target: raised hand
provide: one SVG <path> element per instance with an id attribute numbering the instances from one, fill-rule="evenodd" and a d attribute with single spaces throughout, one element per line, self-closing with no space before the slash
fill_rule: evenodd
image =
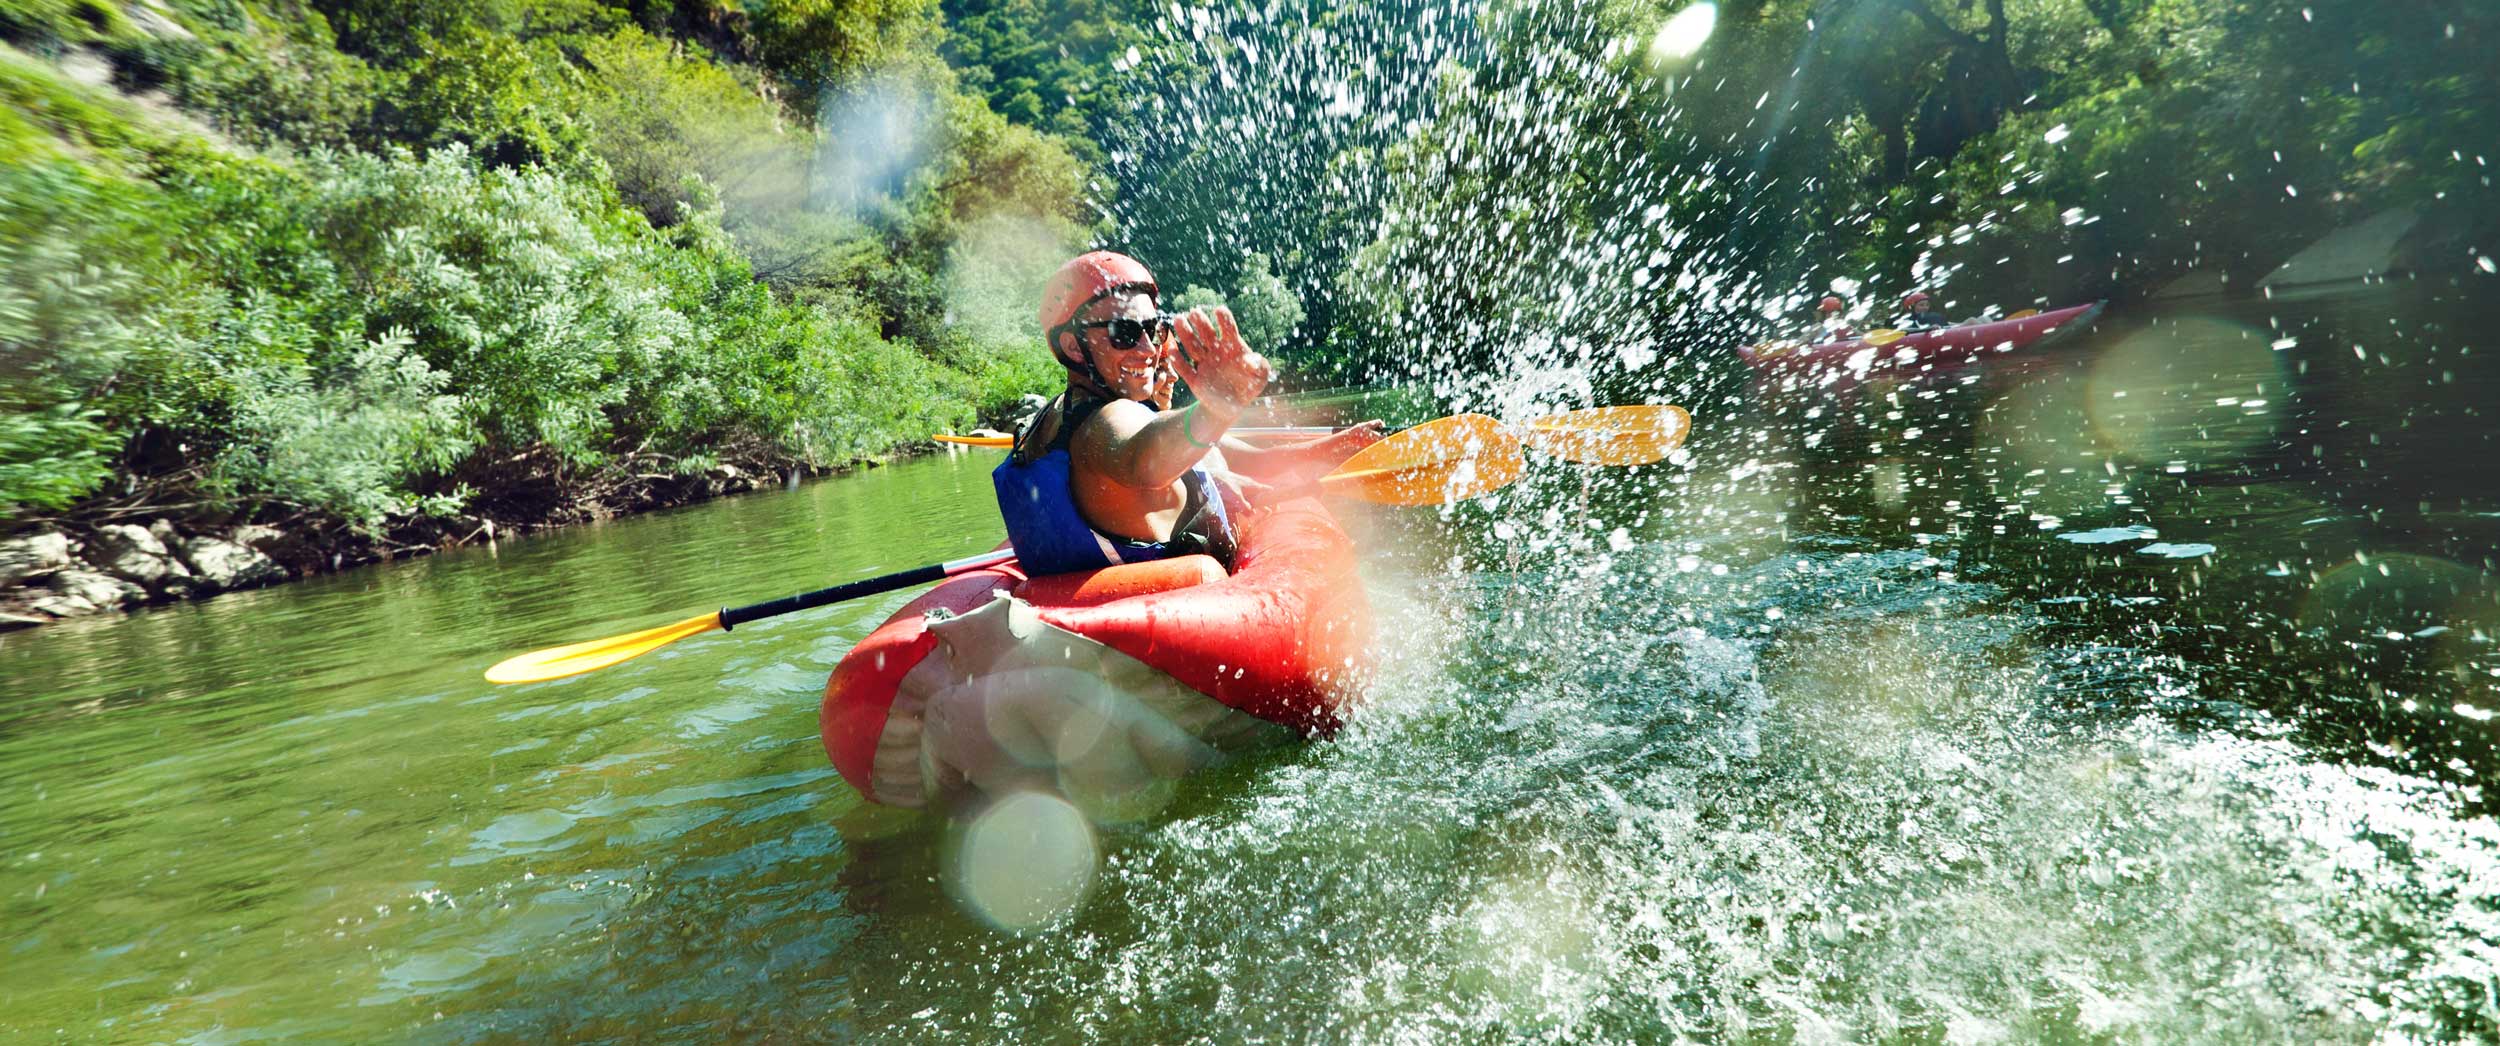
<path id="1" fill-rule="evenodd" d="M 1229 309 L 1221 306 L 1210 309 L 1195 309 L 1181 317 L 1175 325 L 1180 351 L 1173 362 L 1180 376 L 1201 402 L 1230 419 L 1255 402 L 1276 373 L 1267 359 L 1244 343 Z"/>

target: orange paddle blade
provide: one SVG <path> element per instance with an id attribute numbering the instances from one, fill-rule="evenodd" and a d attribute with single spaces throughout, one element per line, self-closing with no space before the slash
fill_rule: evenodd
<path id="1" fill-rule="evenodd" d="M 1337 429 L 1319 427 L 1262 428 L 1232 428 L 1226 434 L 1253 441 L 1278 442 L 1317 438 L 1334 433 Z M 936 442 L 966 446 L 1005 449 L 1013 446 L 1013 436 L 992 436 L 936 434 L 932 437 Z"/>
<path id="2" fill-rule="evenodd" d="M 1683 408 L 1671 405 L 1633 405 L 1580 410 L 1533 420 L 1524 429 L 1525 442 L 1555 456 L 1582 463 L 1606 465 L 1643 465 L 1661 460 L 1683 443 L 1690 430 L 1690 415 Z"/>
<path id="3" fill-rule="evenodd" d="M 567 677 L 602 668 L 629 659 L 687 637 L 720 628 L 719 614 L 712 612 L 674 624 L 618 636 L 538 650 L 512 657 L 489 668 L 485 679 L 500 684 L 535 682 Z"/>
<path id="4" fill-rule="evenodd" d="M 1384 504 L 1414 506 L 1437 504 L 1468 498 L 1500 488 L 1516 480 L 1524 466 L 1519 440 L 1494 419 L 1480 414 L 1460 414 L 1408 428 L 1360 452 L 1319 483 L 1325 492 Z"/>

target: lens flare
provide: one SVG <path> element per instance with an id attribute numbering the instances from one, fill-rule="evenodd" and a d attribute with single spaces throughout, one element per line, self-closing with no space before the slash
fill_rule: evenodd
<path id="1" fill-rule="evenodd" d="M 1650 44 L 1649 55 L 1652 62 L 1662 65 L 1681 62 L 1694 56 L 1713 34 L 1718 10 L 1714 3 L 1696 3 L 1682 10 L 1662 25 Z"/>
<path id="2" fill-rule="evenodd" d="M 949 323 L 978 341 L 991 344 L 1020 343 L 1039 337 L 1032 303 L 1040 299 L 1042 286 L 1057 266 L 1080 247 L 1075 230 L 1062 221 L 1015 213 L 992 213 L 972 222 L 948 251 L 943 285 Z"/>
<path id="3" fill-rule="evenodd" d="M 2093 361 L 2086 402 L 2095 432 L 2124 456 L 2141 463 L 2188 471 L 2234 466 L 2272 441 L 2282 415 L 2275 405 L 2288 393 L 2288 379 L 2267 335 L 2253 327 L 2220 318 L 2193 316 L 2154 324 L 2126 338 Z"/>
<path id="4" fill-rule="evenodd" d="M 1093 830 L 1082 812 L 1063 799 L 1040 792 L 1021 792 L 1003 798 L 963 824 L 949 883 L 967 911 L 1000 928 L 1017 932 L 1044 929 L 1060 924 L 1076 911 L 1095 876 L 1099 852 Z"/>

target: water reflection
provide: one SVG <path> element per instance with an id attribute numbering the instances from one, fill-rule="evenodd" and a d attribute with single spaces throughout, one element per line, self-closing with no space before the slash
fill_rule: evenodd
<path id="1" fill-rule="evenodd" d="M 2480 809 L 2479 778 L 2500 763 L 2454 709 L 2480 706 L 2494 671 L 2496 488 L 2458 463 L 2500 449 L 2479 411 L 2500 370 L 2449 332 L 2473 328 L 2474 305 L 2447 288 L 2416 286 L 2290 307 L 2259 300 L 2111 317 L 2093 337 L 2050 358 L 1976 376 L 1969 450 L 1895 441 L 1894 453 L 1868 453 L 1885 438 L 1871 435 L 1852 452 L 1801 455 L 1813 482 L 1795 504 L 1845 532 L 1881 534 L 1876 519 L 1961 532 L 1970 575 L 2006 584 L 2055 615 L 2054 635 L 2145 645 L 2217 671 L 2230 698 L 2289 715 L 2305 737 L 2347 755 L 2457 782 Z M 2427 429 L 2450 442 L 2435 453 L 2419 434 Z"/>

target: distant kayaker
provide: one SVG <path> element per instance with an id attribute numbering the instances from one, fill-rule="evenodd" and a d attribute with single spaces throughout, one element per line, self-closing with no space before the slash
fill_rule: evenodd
<path id="1" fill-rule="evenodd" d="M 1381 422 L 1369 421 L 1327 437 L 1285 447 L 1259 448 L 1223 435 L 1262 393 L 1275 372 L 1265 357 L 1244 343 L 1228 309 L 1220 307 L 1176 315 L 1159 311 L 1157 283 L 1141 262 L 1116 252 L 1096 251 L 1067 262 L 1046 284 L 1039 316 L 1052 352 L 1067 371 L 1067 387 L 1019 430 L 1015 450 L 992 476 L 1010 540 L 1027 575 L 1055 574 L 1196 553 L 1211 554 L 1230 567 L 1238 517 L 1275 487 L 1296 488 L 1313 482 L 1383 435 Z M 1173 409 L 1172 378 L 1186 384 L 1196 401 Z"/>
<path id="2" fill-rule="evenodd" d="M 1905 330 L 1939 329 L 1954 326 L 1953 321 L 1934 309 L 1931 296 L 1923 291 L 1913 291 L 1904 297 L 1904 313 L 1896 325 Z"/>
<path id="3" fill-rule="evenodd" d="M 1827 342 L 1844 340 L 1855 336 L 1855 332 L 1845 314 L 1846 302 L 1835 294 L 1822 298 L 1818 308 L 1819 331 L 1817 340 Z"/>

